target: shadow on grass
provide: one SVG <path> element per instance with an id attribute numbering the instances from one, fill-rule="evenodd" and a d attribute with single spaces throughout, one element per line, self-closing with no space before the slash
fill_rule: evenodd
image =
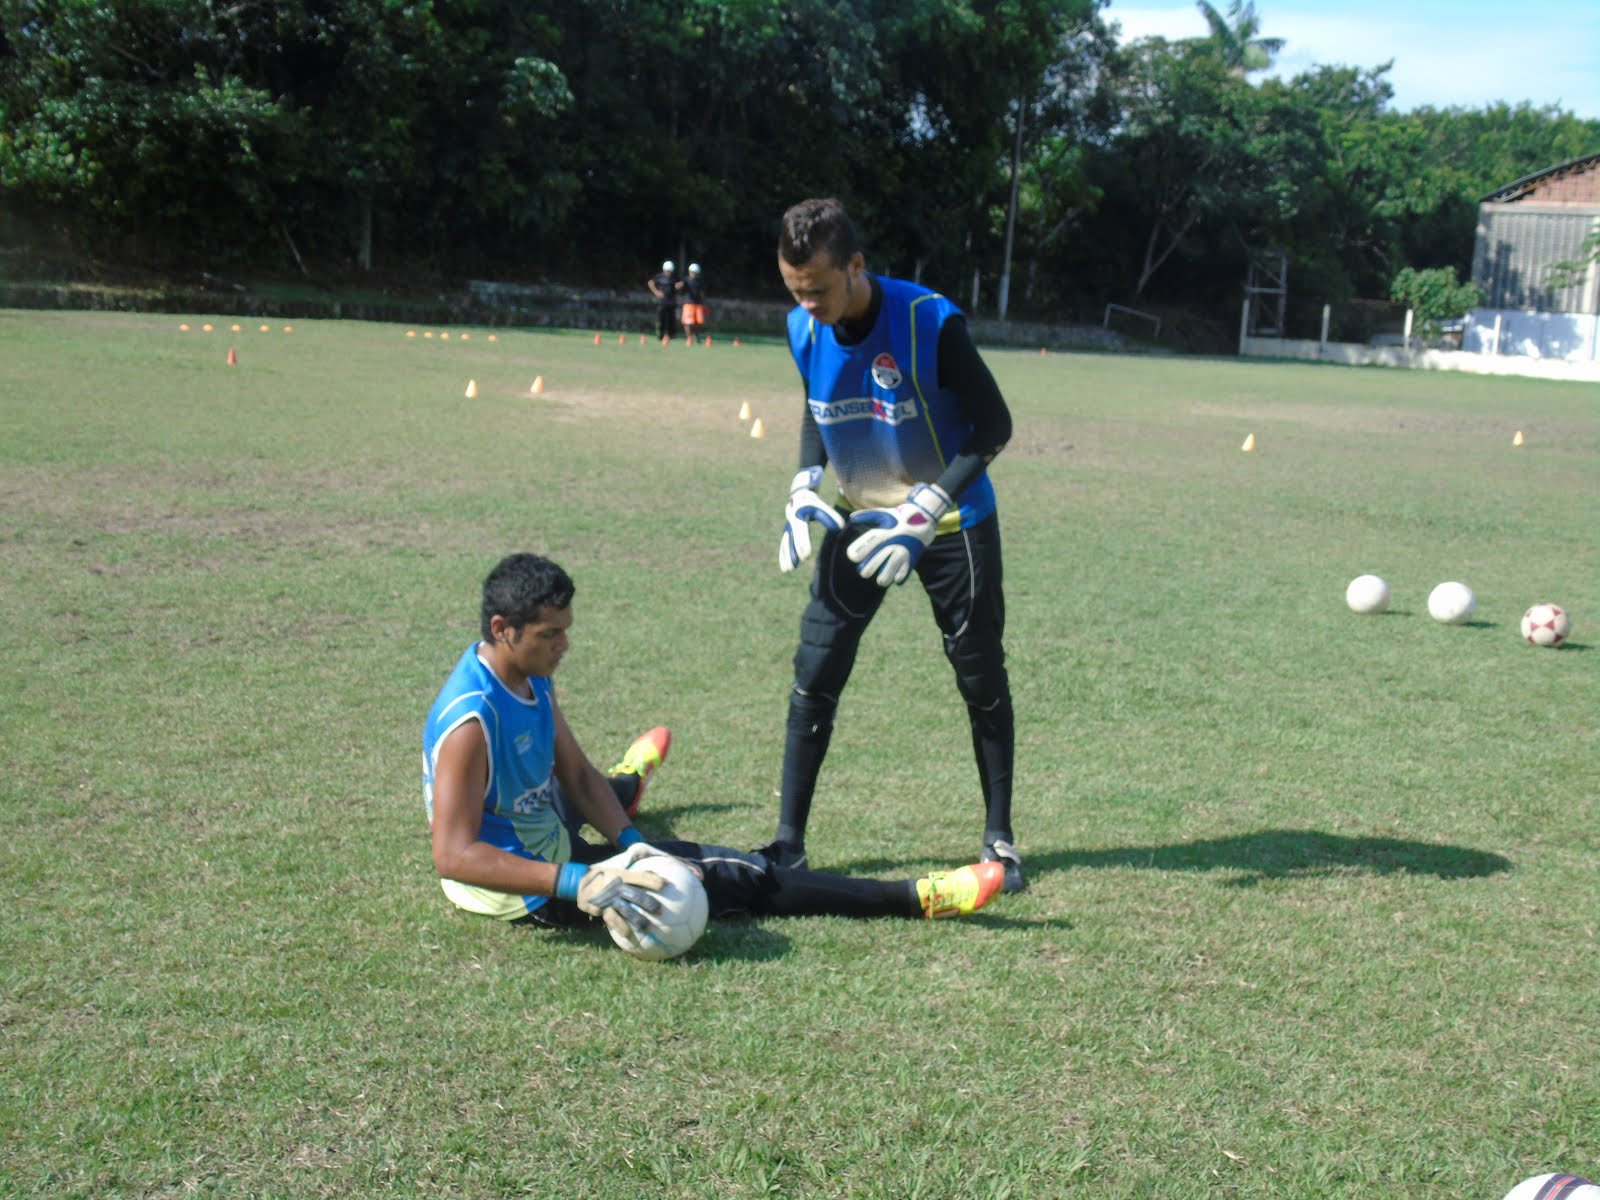
<path id="1" fill-rule="evenodd" d="M 1348 837 L 1309 830 L 1268 830 L 1174 845 L 1029 855 L 1028 866 L 1043 870 L 1126 867 L 1171 871 L 1227 870 L 1244 872 L 1243 877 L 1226 881 L 1229 886 L 1252 886 L 1265 880 L 1313 877 L 1355 870 L 1381 875 L 1402 874 L 1433 876 L 1442 879 L 1479 878 L 1510 870 L 1514 864 L 1502 855 L 1455 846 L 1377 837 Z"/>

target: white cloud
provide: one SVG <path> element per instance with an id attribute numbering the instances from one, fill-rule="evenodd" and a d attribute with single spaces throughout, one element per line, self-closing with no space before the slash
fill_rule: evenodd
<path id="1" fill-rule="evenodd" d="M 1334 16 L 1325 11 L 1301 13 L 1258 1 L 1262 34 L 1287 40 L 1272 74 L 1287 77 L 1320 64 L 1371 68 L 1393 59 L 1388 79 L 1395 91 L 1394 107 L 1402 112 L 1422 105 L 1480 107 L 1500 101 L 1558 105 L 1585 118 L 1600 118 L 1600 5 L 1593 12 L 1565 10 L 1559 17 L 1539 9 L 1538 0 L 1519 16 L 1461 1 L 1438 7 L 1433 18 L 1426 2 L 1393 9 L 1347 7 Z M 1124 41 L 1155 34 L 1173 39 L 1205 35 L 1207 26 L 1194 4 L 1128 7 L 1113 2 L 1106 15 L 1122 26 Z"/>

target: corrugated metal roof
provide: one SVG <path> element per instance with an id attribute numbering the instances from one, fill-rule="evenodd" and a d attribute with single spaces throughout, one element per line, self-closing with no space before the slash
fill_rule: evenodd
<path id="1" fill-rule="evenodd" d="M 1528 175 L 1485 196 L 1479 203 L 1502 203 L 1511 201 L 1530 190 L 1540 182 L 1575 168 L 1600 168 L 1600 152 L 1590 155 L 1582 156 Z"/>

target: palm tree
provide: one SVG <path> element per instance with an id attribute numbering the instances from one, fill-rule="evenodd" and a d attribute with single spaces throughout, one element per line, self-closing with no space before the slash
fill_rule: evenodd
<path id="1" fill-rule="evenodd" d="M 1257 37 L 1260 27 L 1260 19 L 1251 0 L 1231 0 L 1226 18 L 1207 0 L 1197 0 L 1197 6 L 1210 27 L 1210 35 L 1204 39 L 1196 39 L 1213 47 L 1219 52 L 1224 66 L 1239 77 L 1270 67 L 1272 59 L 1286 44 L 1285 39 Z"/>

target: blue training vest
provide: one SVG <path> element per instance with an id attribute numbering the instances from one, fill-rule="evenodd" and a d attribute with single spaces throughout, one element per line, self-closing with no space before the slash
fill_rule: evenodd
<path id="1" fill-rule="evenodd" d="M 798 306 L 787 316 L 790 348 L 807 390 L 808 403 L 848 508 L 889 507 L 901 504 L 914 484 L 935 482 L 974 431 L 954 396 L 938 386 L 937 357 L 939 334 L 947 320 L 961 311 L 944 296 L 910 282 L 878 276 L 883 295 L 879 316 L 870 334 L 858 345 L 840 345 L 831 326 L 819 325 Z M 957 508 L 941 524 L 941 532 L 970 526 L 995 512 L 994 488 L 985 471 L 956 500 Z"/>
<path id="2" fill-rule="evenodd" d="M 423 778 L 425 803 L 430 824 L 433 816 L 434 771 L 439 746 L 446 736 L 466 721 L 477 721 L 487 740 L 490 776 L 484 797 L 480 839 L 523 858 L 563 863 L 571 858 L 570 835 L 552 805 L 559 789 L 553 772 L 555 728 L 550 678 L 530 678 L 531 700 L 512 693 L 479 657 L 476 643 L 466 649 L 431 707 L 423 731 Z M 507 895 L 442 879 L 445 892 L 459 906 L 492 916 L 515 918 L 546 904 L 547 897 Z"/>

